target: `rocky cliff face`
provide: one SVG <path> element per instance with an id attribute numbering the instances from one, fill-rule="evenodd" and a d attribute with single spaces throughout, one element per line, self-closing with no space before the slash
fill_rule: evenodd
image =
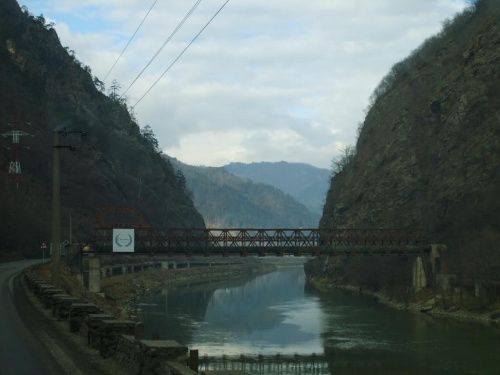
<path id="1" fill-rule="evenodd" d="M 423 228 L 430 243 L 446 243 L 455 260 L 471 250 L 467 244 L 484 235 L 485 230 L 500 240 L 500 198 L 500 3 L 494 0 L 478 1 L 476 8 L 458 15 L 453 22 L 445 22 L 441 34 L 430 39 L 405 60 L 397 64 L 376 90 L 373 105 L 367 115 L 356 146 L 356 158 L 333 178 L 319 227 Z M 492 239 L 488 253 L 500 264 L 498 247 Z"/>
<path id="2" fill-rule="evenodd" d="M 184 187 L 172 167 L 159 153 L 151 133 L 145 134 L 131 117 L 126 103 L 115 96 L 108 96 L 97 89 L 89 67 L 78 61 L 71 49 L 62 47 L 55 31 L 40 17 L 35 17 L 20 9 L 15 0 L 1 0 L 0 5 L 0 134 L 12 131 L 11 123 L 19 122 L 21 130 L 33 134 L 34 138 L 22 136 L 21 143 L 31 149 L 21 151 L 21 163 L 23 178 L 18 188 L 9 182 L 9 162 L 14 157 L 8 148 L 12 138 L 1 138 L 0 151 L 0 190 L 2 197 L 0 208 L 2 251 L 0 258 L 9 252 L 13 255 L 34 252 L 42 242 L 50 242 L 53 132 L 65 128 L 88 132 L 87 142 L 73 155 L 69 150 L 61 149 L 61 199 L 63 207 L 63 241 L 69 232 L 68 219 L 71 212 L 73 220 L 73 239 L 85 241 L 93 235 L 94 220 L 93 209 L 99 205 L 117 205 L 136 206 L 151 227 L 204 227 L 203 220 L 184 191 Z M 74 135 L 61 138 L 64 145 L 78 144 L 81 140 Z"/>

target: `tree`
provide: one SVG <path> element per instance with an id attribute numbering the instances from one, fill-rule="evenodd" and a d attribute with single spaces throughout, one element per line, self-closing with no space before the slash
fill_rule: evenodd
<path id="1" fill-rule="evenodd" d="M 118 93 L 121 88 L 121 86 L 115 78 L 112 82 L 112 83 L 109 90 L 110 91 L 110 95 L 109 96 L 112 100 L 116 101 L 119 99 L 119 95 Z"/>
<path id="2" fill-rule="evenodd" d="M 181 169 L 177 169 L 179 170 L 176 170 L 175 175 L 178 186 L 183 190 L 185 190 L 187 185 L 186 179 Z"/>
<path id="3" fill-rule="evenodd" d="M 156 138 L 154 133 L 152 129 L 148 124 L 141 129 L 141 134 L 144 140 L 147 145 L 151 145 L 156 152 L 160 151 L 159 150 L 158 140 Z"/>
<path id="4" fill-rule="evenodd" d="M 351 145 L 346 145 L 340 149 L 340 154 L 332 159 L 331 166 L 332 175 L 335 175 L 343 171 L 346 167 L 352 163 L 355 158 L 356 154 L 356 150 L 355 146 Z"/>
<path id="5" fill-rule="evenodd" d="M 36 17 L 36 21 L 40 23 L 41 25 L 45 27 L 46 22 L 44 17 L 43 14 L 40 14 L 40 15 Z"/>
<path id="6" fill-rule="evenodd" d="M 100 81 L 97 76 L 94 76 L 93 81 L 96 88 L 100 91 L 104 93 L 105 91 L 105 86 L 104 82 Z"/>

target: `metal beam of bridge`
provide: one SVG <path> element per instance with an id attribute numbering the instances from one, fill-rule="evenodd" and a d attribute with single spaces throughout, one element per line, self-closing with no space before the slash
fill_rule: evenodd
<path id="1" fill-rule="evenodd" d="M 422 230 L 392 229 L 185 229 L 181 228 L 173 229 L 135 229 L 135 254 L 160 254 L 169 256 L 178 255 L 192 256 L 196 255 L 209 256 L 213 255 L 224 256 L 236 255 L 241 256 L 256 255 L 260 256 L 273 255 L 279 256 L 290 255 L 298 256 L 307 255 L 315 256 L 326 255 L 415 255 L 422 254 L 424 250 L 424 239 Z M 113 228 L 98 228 L 95 234 L 95 253 L 108 254 L 113 252 Z"/>

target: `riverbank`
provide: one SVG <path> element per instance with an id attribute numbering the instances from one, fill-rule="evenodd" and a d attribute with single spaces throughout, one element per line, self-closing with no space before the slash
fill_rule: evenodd
<path id="1" fill-rule="evenodd" d="M 229 280 L 255 276 L 275 271 L 276 265 L 250 259 L 239 264 L 223 265 L 208 267 L 201 267 L 170 269 L 154 269 L 138 273 L 133 273 L 111 277 L 101 280 L 101 294 L 89 292 L 69 271 L 65 266 L 61 268 L 62 289 L 73 296 L 95 304 L 103 311 L 125 319 L 135 319 L 133 303 L 142 296 L 155 290 L 170 286 L 213 282 L 225 280 Z M 51 277 L 50 263 L 43 265 L 33 270 L 38 276 L 48 281 Z"/>
<path id="2" fill-rule="evenodd" d="M 423 290 L 415 296 L 413 301 L 402 301 L 385 289 L 374 291 L 354 285 L 342 284 L 337 284 L 332 282 L 325 278 L 308 277 L 308 282 L 320 291 L 327 291 L 333 289 L 338 289 L 351 292 L 355 294 L 370 296 L 376 298 L 378 302 L 384 305 L 395 309 L 427 314 L 432 316 L 452 318 L 473 321 L 489 324 L 492 323 L 496 325 L 500 325 L 500 302 L 489 307 L 487 311 L 479 311 L 469 310 L 474 303 L 472 299 L 464 300 L 444 309 L 441 298 L 435 296 L 435 292 L 429 288 Z"/>
<path id="3" fill-rule="evenodd" d="M 226 265 L 214 267 L 202 267 L 178 269 L 160 270 L 154 270 L 136 274 L 122 275 L 108 278 L 102 281 L 101 286 L 102 290 L 110 301 L 110 305 L 114 305 L 119 311 L 119 315 L 131 319 L 135 319 L 133 303 L 142 296 L 154 291 L 165 287 L 189 284 L 197 284 L 221 281 L 226 281 L 265 274 L 275 270 L 275 266 L 271 264 L 266 264 L 259 262 L 248 263 L 233 265 Z"/>

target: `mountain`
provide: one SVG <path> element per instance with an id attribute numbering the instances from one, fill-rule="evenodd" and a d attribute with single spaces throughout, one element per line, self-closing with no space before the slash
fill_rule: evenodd
<path id="1" fill-rule="evenodd" d="M 62 133 L 62 146 L 81 145 L 73 152 L 65 147 L 61 149 L 61 174 L 62 240 L 69 234 L 69 217 L 71 213 L 73 237 L 76 241 L 87 241 L 93 237 L 95 225 L 94 210 L 100 205 L 134 206 L 151 227 L 204 227 L 203 219 L 186 193 L 172 166 L 162 157 L 151 129 L 147 127 L 141 129 L 129 113 L 126 102 L 120 99 L 116 91 L 107 96 L 102 90 L 104 84 L 91 74 L 91 68 L 80 62 L 69 48 L 63 48 L 56 33 L 42 16 L 34 17 L 24 6 L 22 10 L 15 0 L 1 0 L 0 5 L 0 134 L 12 132 L 12 123 L 33 136 L 21 136 L 20 145 L 31 147 L 19 149 L 22 178 L 18 186 L 10 182 L 9 167 L 15 158 L 12 152 L 12 136 L 0 137 L 0 213 L 2 246 L 0 250 L 0 258 L 18 258 L 22 256 L 39 256 L 40 243 L 50 241 L 50 236 L 54 130 Z M 71 131 L 84 131 L 88 134 L 83 145 L 79 135 Z M 61 132 L 65 127 L 69 132 Z"/>
<path id="2" fill-rule="evenodd" d="M 447 261 L 452 273 L 475 280 L 497 280 L 500 273 L 500 219 L 500 2 L 496 0 L 481 0 L 468 9 L 443 23 L 443 30 L 437 35 L 427 40 L 406 59 L 396 64 L 376 89 L 353 155 L 332 179 L 320 225 L 324 228 L 346 227 L 353 228 L 423 228 L 428 242 L 446 244 L 448 249 Z M 358 281 L 364 271 L 371 269 L 371 285 L 383 286 L 391 275 L 374 265 L 382 260 L 356 260 Z"/>
<path id="3" fill-rule="evenodd" d="M 222 167 L 236 176 L 271 185 L 290 195 L 303 204 L 310 210 L 321 214 L 323 207 L 330 177 L 330 171 L 301 163 L 290 163 L 282 161 L 273 163 L 269 162 L 249 163 L 251 164 L 239 163 L 231 163 Z"/>
<path id="4" fill-rule="evenodd" d="M 317 228 L 320 215 L 311 212 L 303 205 L 290 196 L 270 185 L 259 183 L 255 183 L 249 180 L 240 178 L 230 173 L 221 167 L 197 167 L 184 164 L 171 157 L 170 162 L 180 170 L 185 177 L 187 187 L 193 194 L 193 200 L 196 207 L 203 216 L 208 227 L 225 228 Z"/>

